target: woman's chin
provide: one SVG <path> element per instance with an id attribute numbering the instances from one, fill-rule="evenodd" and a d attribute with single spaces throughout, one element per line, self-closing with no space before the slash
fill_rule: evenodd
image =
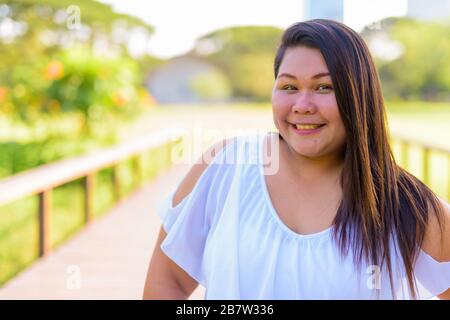
<path id="1" fill-rule="evenodd" d="M 322 156 L 322 153 L 320 148 L 317 148 L 317 146 L 313 147 L 294 145 L 295 146 L 291 146 L 291 149 L 297 154 L 304 157 L 311 158 L 317 158 Z"/>

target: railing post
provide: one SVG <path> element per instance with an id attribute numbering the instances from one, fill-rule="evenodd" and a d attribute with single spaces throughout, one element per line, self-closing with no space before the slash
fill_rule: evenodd
<path id="1" fill-rule="evenodd" d="M 136 182 L 135 185 L 139 187 L 142 186 L 144 178 L 143 177 L 143 172 L 142 159 L 140 155 L 138 154 L 135 158 L 134 156 L 133 162 L 135 177 Z"/>
<path id="2" fill-rule="evenodd" d="M 95 178 L 95 173 L 90 173 L 85 177 L 83 182 L 84 192 L 85 205 L 84 208 L 84 220 L 85 224 L 87 224 L 91 222 L 93 216 L 94 204 L 94 200 Z"/>
<path id="3" fill-rule="evenodd" d="M 172 148 L 171 155 L 172 159 L 171 164 L 172 164 L 176 161 L 184 160 L 183 159 L 185 150 L 183 149 L 184 145 L 184 139 L 183 137 L 179 137 L 174 141 L 172 141 Z"/>
<path id="4" fill-rule="evenodd" d="M 429 185 L 429 161 L 430 151 L 429 147 L 425 146 L 423 149 L 422 158 L 423 182 L 427 185 Z"/>
<path id="5" fill-rule="evenodd" d="M 51 216 L 52 190 L 50 189 L 39 193 L 39 223 L 38 221 L 39 229 L 39 256 L 43 257 L 47 256 L 51 249 L 50 233 L 51 231 Z"/>
<path id="6" fill-rule="evenodd" d="M 121 196 L 121 190 L 120 192 L 121 183 L 119 173 L 118 163 L 112 167 L 112 180 L 113 190 L 114 196 L 117 201 L 120 200 Z"/>

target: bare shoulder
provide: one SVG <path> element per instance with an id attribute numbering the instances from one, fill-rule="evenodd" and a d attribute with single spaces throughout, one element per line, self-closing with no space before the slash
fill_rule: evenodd
<path id="1" fill-rule="evenodd" d="M 181 182 L 173 198 L 173 206 L 175 206 L 181 202 L 193 189 L 198 180 L 204 171 L 208 166 L 213 158 L 229 143 L 236 138 L 232 137 L 232 138 L 225 139 L 217 142 L 210 146 L 195 163 L 190 169 L 184 178 Z"/>
<path id="2" fill-rule="evenodd" d="M 162 251 L 161 246 L 167 234 L 162 226 L 160 231 L 148 269 L 143 295 L 143 299 L 187 299 L 192 293 L 198 285 L 197 281 L 193 278 L 183 269 L 172 260 Z M 211 160 L 234 138 L 219 141 L 208 148 L 190 169 L 179 185 L 174 197 L 172 205 L 176 206 L 191 192 L 203 172 L 208 166 Z"/>
<path id="3" fill-rule="evenodd" d="M 450 261 L 450 205 L 443 199 L 439 198 L 443 214 L 441 223 L 443 223 L 442 230 L 439 224 L 437 218 L 435 214 L 430 214 L 429 221 L 425 234 L 425 237 L 422 245 L 422 249 L 435 260 L 439 262 L 445 262 Z"/>

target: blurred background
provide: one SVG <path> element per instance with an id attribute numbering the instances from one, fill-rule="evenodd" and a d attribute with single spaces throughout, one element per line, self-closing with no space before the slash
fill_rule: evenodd
<path id="1" fill-rule="evenodd" d="M 380 75 L 387 104 L 392 143 L 397 162 L 428 184 L 441 198 L 450 199 L 450 0 L 253 0 L 243 1 L 169 0 L 161 1 L 127 0 L 13 0 L 0 3 L 0 298 L 140 298 L 146 267 L 155 239 L 159 221 L 153 218 L 152 205 L 174 186 L 187 168 L 172 170 L 175 155 L 182 153 L 193 132 L 200 126 L 203 132 L 197 154 L 206 146 L 235 130 L 273 130 L 270 99 L 273 82 L 273 59 L 283 30 L 295 22 L 316 18 L 334 19 L 345 23 L 360 33 L 369 45 Z"/>

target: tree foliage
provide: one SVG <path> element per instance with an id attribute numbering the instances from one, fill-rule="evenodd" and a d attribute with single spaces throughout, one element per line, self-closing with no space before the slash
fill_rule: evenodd
<path id="1" fill-rule="evenodd" d="M 376 61 L 382 82 L 385 95 L 389 98 L 423 100 L 443 100 L 450 101 L 450 20 L 446 23 L 440 22 L 426 22 L 405 18 L 390 18 L 381 22 L 380 30 L 366 30 L 362 33 L 369 43 L 377 34 L 384 33 L 393 41 L 399 44 L 402 49 L 402 53 L 394 59 L 388 60 L 377 58 Z"/>
<path id="2" fill-rule="evenodd" d="M 273 27 L 260 27 L 253 26 L 249 27 L 237 27 L 219 30 L 201 37 L 197 43 L 197 51 L 201 44 L 207 41 L 215 46 L 215 52 L 207 54 L 207 59 L 219 66 L 229 78 L 232 86 L 233 96 L 240 98 L 249 98 L 257 100 L 266 100 L 270 99 L 272 84 L 273 86 L 273 63 L 275 52 L 283 30 Z"/>
<path id="3" fill-rule="evenodd" d="M 0 24 L 4 32 L 0 32 L 0 114 L 18 117 L 23 120 L 32 121 L 42 112 L 51 113 L 70 111 L 81 112 L 87 123 L 92 119 L 98 119 L 101 114 L 111 111 L 126 112 L 138 111 L 142 98 L 148 102 L 148 95 L 139 87 L 143 80 L 140 67 L 137 62 L 130 58 L 127 49 L 127 38 L 131 31 L 138 29 L 149 34 L 153 32 L 153 27 L 136 18 L 114 12 L 109 5 L 90 0 L 71 1 L 67 0 L 16 0 L 3 2 L 0 6 Z M 158 60 L 147 57 L 144 64 L 157 64 Z"/>

